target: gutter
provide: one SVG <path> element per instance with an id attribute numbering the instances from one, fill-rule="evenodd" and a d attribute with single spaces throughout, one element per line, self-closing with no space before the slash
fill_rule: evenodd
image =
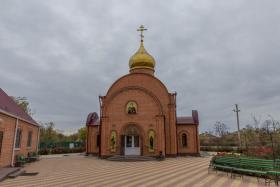
<path id="1" fill-rule="evenodd" d="M 22 118 L 12 114 L 1 109 L 0 108 L 0 112 L 11 117 L 15 118 L 28 123 L 38 127 L 39 125 L 35 123 Z"/>
<path id="2" fill-rule="evenodd" d="M 39 149 L 40 139 L 40 128 L 41 130 L 40 126 L 38 129 L 37 138 L 37 146 L 36 151 L 38 154 Z"/>
<path id="3" fill-rule="evenodd" d="M 99 158 L 101 158 L 101 154 L 102 138 L 102 125 L 103 117 L 103 113 L 104 99 L 103 98 L 105 97 L 99 96 L 100 111 L 100 115 L 99 122 L 100 120 L 99 124 L 100 122 L 98 129 L 99 127 L 98 131 L 99 129 L 99 149 L 98 147 L 99 151 L 98 152 Z"/>
<path id="4" fill-rule="evenodd" d="M 15 150 L 16 136 L 17 131 L 18 127 L 18 118 L 16 118 L 16 123 L 14 137 L 13 147 L 12 151 L 11 166 L 14 167 L 14 154 Z"/>
<path id="5" fill-rule="evenodd" d="M 176 100 L 177 96 L 177 92 L 175 92 L 174 97 L 175 95 L 174 99 L 175 109 L 175 124 L 176 130 L 175 134 L 176 138 L 176 155 L 178 155 L 178 150 L 179 142 L 178 144 L 180 137 L 178 137 L 178 133 L 177 120 L 177 98 Z"/>
<path id="6" fill-rule="evenodd" d="M 87 156 L 89 151 L 88 150 L 88 146 L 89 132 L 89 128 L 87 124 L 86 127 L 86 132 L 87 130 L 86 135 L 86 154 Z"/>
<path id="7" fill-rule="evenodd" d="M 165 144 L 164 146 L 165 150 L 164 155 L 165 157 L 167 155 L 166 150 L 167 150 L 166 146 L 167 148 L 166 144 L 167 146 L 166 139 L 166 119 L 165 115 L 163 115 L 164 119 L 164 125 L 163 123 L 164 127 L 164 138 L 165 142 L 164 140 Z"/>
<path id="8" fill-rule="evenodd" d="M 198 131 L 199 122 L 196 127 L 196 134 L 197 148 L 197 152 L 199 155 L 200 151 L 200 146 L 199 133 L 199 129 Z"/>

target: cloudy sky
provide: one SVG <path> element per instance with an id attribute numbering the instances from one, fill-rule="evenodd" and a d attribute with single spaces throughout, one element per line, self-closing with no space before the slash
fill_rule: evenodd
<path id="1" fill-rule="evenodd" d="M 139 36 L 136 30 L 142 23 L 149 29 L 145 34 L 145 47 L 156 60 L 156 76 L 166 84 L 170 92 L 177 92 L 178 115 L 191 115 L 191 109 L 198 109 L 201 123 L 200 132 L 211 129 L 216 121 L 221 121 L 227 124 L 232 130 L 236 130 L 236 119 L 233 110 L 235 102 L 239 104 L 241 111 L 240 116 L 241 126 L 252 123 L 251 114 L 263 120 L 270 114 L 276 119 L 280 119 L 280 0 L 265 0 L 176 0 L 172 1 L 152 0 L 95 1 L 91 0 L 40 0 L 1 0 L 0 5 L 0 87 L 10 95 L 27 97 L 35 113 L 33 117 L 39 122 L 55 122 L 57 128 L 62 130 L 66 133 L 70 133 L 83 126 L 88 112 L 99 111 L 98 95 L 104 95 L 111 84 L 119 77 L 128 73 L 128 59 L 137 49 L 139 45 Z"/>

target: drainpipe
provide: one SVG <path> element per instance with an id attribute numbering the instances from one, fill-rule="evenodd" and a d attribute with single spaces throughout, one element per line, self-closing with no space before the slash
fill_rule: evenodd
<path id="1" fill-rule="evenodd" d="M 98 151 L 99 149 L 98 154 L 99 158 L 101 158 L 101 153 L 102 137 L 102 128 L 103 114 L 104 98 L 104 96 L 99 96 L 100 113 L 99 122 L 99 128 L 98 126 L 99 136 L 100 136 L 99 139 L 99 146 Z"/>
<path id="2" fill-rule="evenodd" d="M 164 136 L 165 142 L 164 140 L 165 144 L 164 146 L 165 150 L 164 156 L 166 156 L 167 153 L 166 152 L 167 149 L 166 148 L 167 143 L 166 142 L 166 119 L 165 115 L 163 116 L 164 120 L 163 118 L 164 122 Z"/>
<path id="3" fill-rule="evenodd" d="M 87 124 L 86 125 L 86 130 L 87 128 L 86 137 L 86 156 L 88 156 L 88 146 L 89 132 L 89 128 Z"/>
<path id="4" fill-rule="evenodd" d="M 177 126 L 177 108 L 176 104 L 177 106 L 176 101 L 177 103 L 176 99 L 177 93 L 176 91 L 174 94 L 174 103 L 175 107 L 174 105 L 175 111 L 175 124 L 176 130 L 175 134 L 176 138 L 176 155 L 178 155 L 178 148 L 179 144 L 178 146 L 178 141 L 180 137 L 181 136 L 178 137 L 177 131 L 178 133 Z"/>
<path id="5" fill-rule="evenodd" d="M 41 128 L 39 125 L 38 129 L 37 142 L 37 146 L 36 151 L 38 154 L 39 149 L 40 139 L 40 128 Z"/>
<path id="6" fill-rule="evenodd" d="M 16 124 L 14 136 L 13 148 L 12 151 L 11 166 L 14 167 L 14 154 L 15 150 L 16 136 L 17 131 L 18 127 L 18 118 L 16 118 Z"/>

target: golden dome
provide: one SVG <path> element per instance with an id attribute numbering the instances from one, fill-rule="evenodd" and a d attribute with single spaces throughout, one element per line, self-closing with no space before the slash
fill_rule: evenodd
<path id="1" fill-rule="evenodd" d="M 141 42 L 141 43 L 139 48 L 137 52 L 131 57 L 129 61 L 129 65 L 130 69 L 143 68 L 145 68 L 154 69 L 155 65 L 155 61 L 153 57 L 145 50 L 142 39 Z"/>

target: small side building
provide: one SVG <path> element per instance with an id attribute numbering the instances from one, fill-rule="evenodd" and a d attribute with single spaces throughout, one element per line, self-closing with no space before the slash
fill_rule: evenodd
<path id="1" fill-rule="evenodd" d="M 193 155 L 195 156 L 199 154 L 200 149 L 200 145 L 198 127 L 199 123 L 198 112 L 195 110 L 192 111 L 192 116 L 185 116 L 177 117 L 176 128 L 177 126 L 177 150 L 178 148 L 177 154 L 181 156 L 189 155 Z"/>
<path id="2" fill-rule="evenodd" d="M 95 155 L 95 156 L 99 155 L 100 145 L 100 123 L 98 115 L 96 112 L 92 112 L 94 113 L 89 113 L 87 119 L 86 124 L 87 132 L 86 149 L 86 153 L 91 155 Z"/>
<path id="3" fill-rule="evenodd" d="M 39 125 L 33 120 L 31 116 L 26 113 L 0 88 L 0 167 L 9 166 L 13 166 L 15 162 L 15 156 L 21 154 L 27 156 L 28 152 L 38 152 L 39 132 Z"/>

